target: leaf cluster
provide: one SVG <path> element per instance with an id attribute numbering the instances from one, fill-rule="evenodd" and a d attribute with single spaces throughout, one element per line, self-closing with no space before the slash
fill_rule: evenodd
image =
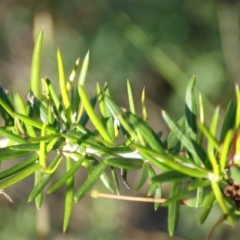
<path id="1" fill-rule="evenodd" d="M 70 217 L 73 203 L 79 201 L 85 196 L 98 180 L 101 180 L 105 187 L 112 193 L 120 194 L 119 181 L 123 181 L 128 188 L 127 171 L 141 169 L 142 173 L 135 190 L 139 191 L 145 183 L 149 181 L 149 189 L 147 195 L 155 198 L 154 208 L 161 206 L 168 206 L 168 228 L 170 236 L 174 234 L 179 214 L 180 204 L 196 208 L 201 208 L 198 224 L 203 224 L 214 204 L 218 204 L 223 212 L 223 219 L 233 226 L 238 218 L 240 202 L 239 197 L 240 179 L 239 175 L 240 153 L 240 91 L 236 85 L 236 101 L 231 100 L 226 111 L 223 123 L 220 129 L 220 138 L 217 137 L 219 117 L 219 107 L 214 112 L 209 126 L 205 123 L 204 106 L 201 95 L 196 99 L 194 89 L 196 80 L 195 75 L 191 78 L 186 89 L 185 108 L 185 114 L 177 121 L 173 120 L 164 110 L 162 116 L 171 131 L 165 140 L 161 138 L 161 133 L 154 132 L 148 124 L 148 117 L 145 102 L 145 90 L 143 89 L 141 98 L 142 110 L 142 118 L 136 115 L 130 82 L 127 82 L 127 93 L 129 104 L 129 111 L 120 107 L 113 100 L 107 83 L 102 87 L 96 84 L 96 95 L 89 99 L 85 89 L 85 83 L 89 60 L 89 52 L 85 57 L 82 64 L 77 84 L 73 84 L 79 68 L 79 59 L 77 60 L 69 77 L 66 78 L 61 52 L 57 50 L 60 96 L 49 79 L 40 77 L 43 34 L 42 29 L 37 38 L 33 52 L 30 85 L 27 104 L 26 105 L 16 92 L 9 93 L 1 86 L 0 91 L 0 113 L 5 125 L 0 128 L 1 143 L 0 156 L 0 162 L 24 157 L 21 162 L 0 173 L 0 189 L 4 189 L 34 174 L 34 186 L 29 196 L 28 201 L 35 201 L 37 208 L 41 207 L 45 190 L 49 195 L 63 185 L 66 186 L 65 204 L 63 228 L 66 232 Z M 88 178 L 76 192 L 74 188 L 74 176 L 81 167 L 87 168 Z M 65 173 L 46 190 L 47 186 L 61 164 L 65 164 Z M 171 184 L 168 198 L 163 201 L 161 197 L 162 185 L 167 182 Z M 50 163 L 46 160 L 50 152 L 55 154 Z M 85 126 L 90 121 L 94 127 L 93 131 Z M 99 117 L 94 109 L 97 105 L 101 111 Z M 117 169 L 121 170 L 121 180 L 117 174 Z M 111 170 L 111 177 L 106 172 L 107 168 Z M 207 147 L 202 146 L 205 138 Z"/>

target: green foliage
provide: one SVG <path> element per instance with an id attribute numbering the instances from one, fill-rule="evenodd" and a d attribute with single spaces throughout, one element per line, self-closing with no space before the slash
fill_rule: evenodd
<path id="1" fill-rule="evenodd" d="M 218 204 L 222 210 L 223 216 L 231 225 L 235 225 L 239 210 L 240 203 L 234 189 L 239 188 L 240 118 L 240 91 L 236 85 L 236 102 L 230 100 L 221 129 L 220 139 L 217 135 L 219 119 L 219 107 L 215 110 L 209 127 L 204 120 L 204 107 L 200 97 L 198 107 L 194 89 L 196 79 L 193 75 L 186 89 L 185 115 L 177 121 L 173 119 L 163 110 L 162 116 L 171 131 L 166 139 L 162 139 L 152 130 L 147 121 L 147 112 L 145 104 L 145 91 L 142 92 L 142 107 L 143 119 L 136 115 L 130 82 L 127 80 L 127 90 L 130 110 L 123 109 L 114 102 L 107 84 L 102 88 L 97 84 L 95 97 L 90 100 L 84 87 L 89 63 L 89 53 L 87 53 L 82 65 L 77 86 L 72 86 L 79 64 L 78 59 L 67 81 L 62 58 L 59 48 L 57 52 L 60 97 L 56 92 L 50 80 L 46 78 L 40 81 L 40 72 L 43 31 L 41 30 L 38 36 L 33 52 L 30 88 L 28 102 L 25 106 L 17 93 L 6 93 L 1 87 L 0 94 L 0 112 L 5 126 L 0 128 L 1 141 L 3 146 L 0 150 L 0 161 L 8 161 L 12 159 L 25 157 L 22 162 L 0 173 L 0 188 L 5 189 L 35 173 L 34 186 L 27 201 L 35 201 L 37 208 L 40 208 L 43 200 L 43 192 L 61 164 L 66 161 L 65 174 L 46 191 L 49 195 L 65 183 L 66 189 L 65 206 L 63 224 L 63 231 L 66 231 L 70 219 L 73 202 L 77 202 L 85 196 L 99 179 L 110 192 L 120 194 L 119 179 L 116 173 L 116 169 L 121 169 L 122 180 L 128 187 L 127 172 L 131 170 L 141 169 L 142 174 L 134 190 L 139 191 L 148 180 L 150 180 L 148 196 L 153 195 L 155 199 L 154 209 L 158 209 L 162 184 L 169 182 L 171 187 L 168 199 L 160 204 L 168 207 L 168 227 L 170 236 L 174 235 L 179 214 L 180 203 L 189 207 L 202 208 L 198 223 L 202 224 L 210 213 L 213 205 Z M 78 190 L 74 192 L 74 175 L 82 167 L 87 168 L 88 178 Z M 86 124 L 90 121 L 94 127 L 94 130 L 87 129 Z M 51 152 L 56 156 L 48 163 L 47 158 Z M 201 143 L 204 136 L 207 142 L 206 149 Z M 95 105 L 99 106 L 100 116 L 96 114 Z M 105 172 L 111 168 L 112 178 Z M 153 166 L 161 172 L 156 174 Z M 189 193 L 195 194 L 189 198 Z"/>

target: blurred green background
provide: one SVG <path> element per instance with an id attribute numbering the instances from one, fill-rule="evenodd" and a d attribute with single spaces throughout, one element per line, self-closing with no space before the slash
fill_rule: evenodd
<path id="1" fill-rule="evenodd" d="M 162 130 L 165 137 L 168 131 L 161 118 L 161 109 L 164 109 L 177 119 L 184 113 L 184 93 L 188 81 L 194 73 L 197 77 L 197 88 L 205 97 L 204 101 L 207 109 L 212 110 L 214 106 L 220 105 L 223 113 L 229 100 L 234 97 L 234 84 L 240 80 L 240 25 L 239 21 L 240 5 L 239 1 L 179 0 L 124 0 L 120 1 L 96 0 L 88 1 L 68 0 L 31 1 L 27 0 L 0 1 L 0 82 L 9 89 L 20 92 L 23 98 L 27 98 L 33 43 L 39 30 L 44 27 L 44 42 L 42 66 L 42 77 L 48 76 L 57 86 L 58 78 L 56 60 L 56 47 L 61 49 L 67 74 L 68 76 L 78 56 L 82 59 L 90 49 L 90 65 L 87 80 L 87 87 L 89 94 L 94 94 L 96 82 L 103 84 L 106 80 L 115 94 L 117 102 L 122 106 L 127 107 L 126 94 L 126 79 L 130 79 L 134 92 L 136 103 L 140 104 L 141 89 L 146 86 L 147 106 L 151 126 L 157 131 Z M 74 211 L 67 234 L 62 235 L 63 202 L 64 188 L 46 198 L 42 209 L 37 214 L 33 203 L 27 203 L 28 194 L 32 186 L 33 179 L 29 179 L 6 190 L 13 200 L 13 205 L 0 194 L 0 239 L 70 239 L 168 239 L 167 232 L 166 208 L 154 212 L 152 204 L 130 203 L 112 200 L 96 199 L 86 196 L 83 201 L 74 205 Z M 203 239 L 220 215 L 217 206 L 204 226 L 195 226 L 199 211 L 182 207 L 176 236 L 194 240 Z M 239 239 L 239 225 L 232 229 L 225 225 L 218 229 L 213 239 Z M 140 172 L 129 176 L 130 184 L 134 187 Z M 77 188 L 84 180 L 87 173 L 81 172 L 76 182 Z M 134 195 L 134 190 L 127 191 L 122 185 L 123 194 Z M 138 195 L 146 196 L 147 185 Z M 100 183 L 96 188 L 105 191 Z"/>

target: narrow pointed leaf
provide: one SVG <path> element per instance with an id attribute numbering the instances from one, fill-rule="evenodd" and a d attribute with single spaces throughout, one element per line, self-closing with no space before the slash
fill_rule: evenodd
<path id="1" fill-rule="evenodd" d="M 120 189 L 118 180 L 116 171 L 114 167 L 111 167 L 111 171 L 113 180 L 117 195 L 120 195 Z"/>
<path id="2" fill-rule="evenodd" d="M 70 119 L 72 115 L 72 113 L 70 101 L 68 94 L 67 87 L 66 88 L 65 74 L 63 62 L 60 50 L 59 48 L 57 51 L 58 73 L 59 71 L 59 83 L 61 94 L 62 99 L 63 101 L 63 105 L 65 109 L 68 114 L 68 118 Z"/>
<path id="3" fill-rule="evenodd" d="M 8 131 L 3 127 L 0 127 L 0 134 L 1 136 L 13 141 L 13 142 L 20 143 L 25 143 L 28 141 L 23 138 L 19 136 Z"/>
<path id="4" fill-rule="evenodd" d="M 204 200 L 203 204 L 203 208 L 198 220 L 198 225 L 200 225 L 204 223 L 210 212 L 212 208 L 214 202 L 216 198 L 215 197 L 214 193 L 212 192 L 211 192 L 207 194 Z"/>
<path id="5" fill-rule="evenodd" d="M 143 160 L 142 159 L 138 159 L 134 158 L 133 159 L 129 158 L 111 158 L 109 159 L 105 159 L 104 162 L 109 165 L 112 166 L 116 167 L 130 170 L 134 170 L 142 168 L 143 164 Z"/>
<path id="6" fill-rule="evenodd" d="M 63 228 L 63 232 L 66 232 L 69 222 L 72 210 L 73 203 L 74 197 L 74 176 L 72 175 L 73 176 L 69 178 L 66 183 L 66 191 L 65 202 L 64 213 Z M 67 158 L 67 169 L 65 170 L 69 171 L 72 167 L 72 160 L 69 158 Z"/>
<path id="7" fill-rule="evenodd" d="M 95 170 L 89 177 L 76 193 L 74 197 L 74 201 L 76 202 L 83 198 L 84 196 L 92 187 L 98 180 L 101 175 L 105 170 L 107 166 L 104 162 L 101 162 L 97 167 Z"/>
<path id="8" fill-rule="evenodd" d="M 42 166 L 39 165 L 41 164 L 36 163 L 34 164 L 33 164 L 26 168 L 22 171 L 15 175 L 7 179 L 0 182 L 0 189 L 4 189 L 10 186 L 15 184 L 20 181 L 24 179 L 33 173 Z"/>
<path id="9" fill-rule="evenodd" d="M 44 189 L 48 183 L 49 183 L 53 176 L 53 174 L 45 173 L 43 173 L 34 187 L 30 194 L 29 193 L 28 202 L 29 202 L 36 198 Z M 53 168 L 58 162 L 61 157 L 60 155 L 57 155 L 52 161 L 49 165 L 49 167 Z"/>
<path id="10" fill-rule="evenodd" d="M 27 160 L 25 160 L 21 163 L 16 165 L 13 167 L 1 172 L 0 175 L 0 181 L 13 175 L 19 172 L 20 172 L 25 169 L 34 162 L 38 159 L 38 155 L 34 154 L 36 155 L 34 155 Z"/>
<path id="11" fill-rule="evenodd" d="M 131 113 L 135 114 L 135 108 L 133 96 L 130 82 L 129 81 L 128 79 L 127 81 L 127 90 L 128 96 L 129 108 L 131 112 Z"/>
<path id="12" fill-rule="evenodd" d="M 41 208 L 43 200 L 43 191 L 41 191 L 43 190 L 39 191 L 38 195 L 34 198 L 35 200 L 35 204 L 38 210 Z M 42 169 L 37 169 L 35 172 L 34 184 L 34 188 L 36 187 L 41 178 L 42 178 L 43 174 L 41 170 Z"/>
<path id="13" fill-rule="evenodd" d="M 177 202 L 170 204 L 168 207 L 168 231 L 170 236 L 173 236 L 175 232 L 179 215 L 179 211 L 180 203 L 178 202 Z M 181 190 L 182 184 L 182 182 L 175 182 L 177 183 L 172 183 L 169 195 L 169 197 L 172 197 L 174 195 L 179 194 L 177 193 Z"/>
<path id="14" fill-rule="evenodd" d="M 66 174 L 65 174 L 53 185 L 48 189 L 47 193 L 49 194 L 55 191 L 56 190 L 65 183 L 66 183 L 67 180 L 80 168 L 83 163 L 85 159 L 84 157 L 80 156 L 78 161 L 71 167 L 72 168 L 68 170 Z"/>
<path id="15" fill-rule="evenodd" d="M 43 34 L 43 30 L 40 30 L 35 43 L 34 48 L 32 59 L 31 71 L 31 75 L 30 88 L 34 95 L 39 99 L 40 99 L 40 78 L 41 60 L 42 50 Z"/>
<path id="16" fill-rule="evenodd" d="M 221 144 L 224 140 L 227 133 L 230 129 L 234 128 L 236 112 L 236 103 L 233 102 L 233 100 L 229 102 L 225 115 L 222 127 L 220 138 L 220 140 Z"/>
<path id="17" fill-rule="evenodd" d="M 142 173 L 138 183 L 135 189 L 135 191 L 138 191 L 142 188 L 148 177 L 149 168 L 149 164 L 148 163 L 144 163 L 142 169 Z"/>
<path id="18" fill-rule="evenodd" d="M 189 176 L 181 173 L 177 171 L 166 171 L 168 172 L 164 172 L 158 175 L 155 175 L 152 179 L 153 182 L 161 183 L 168 182 L 177 182 L 183 180 L 189 179 Z"/>
<path id="19" fill-rule="evenodd" d="M 89 61 L 89 51 L 88 51 L 83 61 L 82 67 L 80 73 L 79 78 L 79 82 L 78 84 L 82 86 L 84 86 L 85 85 L 86 77 L 88 69 Z"/>
<path id="20" fill-rule="evenodd" d="M 109 135 L 107 131 L 103 125 L 101 121 L 100 121 L 91 105 L 89 100 L 85 91 L 81 85 L 80 84 L 78 88 L 79 90 L 79 94 L 85 109 L 88 115 L 92 122 L 95 127 L 99 132 L 104 139 L 105 140 L 110 143 L 112 143 L 112 140 Z"/>
<path id="21" fill-rule="evenodd" d="M 159 140 L 157 136 L 155 133 L 143 120 L 139 118 L 135 115 L 129 112 L 127 112 L 126 115 L 130 122 L 134 127 L 136 131 L 140 134 L 153 149 L 160 152 L 164 152 L 163 144 L 160 139 Z"/>
<path id="22" fill-rule="evenodd" d="M 187 88 L 185 102 L 185 107 L 186 125 L 187 125 L 186 130 L 190 137 L 194 140 L 196 140 L 197 131 L 196 118 L 197 113 L 196 100 L 194 94 L 194 89 L 196 81 L 196 77 L 194 75 L 189 82 Z"/>
<path id="23" fill-rule="evenodd" d="M 181 142 L 193 156 L 195 161 L 197 164 L 201 164 L 205 160 L 206 156 L 204 151 L 202 148 L 202 147 L 192 140 L 182 132 L 181 128 L 171 119 L 165 111 L 162 111 L 162 114 L 165 121 L 169 127 L 176 135 Z"/>

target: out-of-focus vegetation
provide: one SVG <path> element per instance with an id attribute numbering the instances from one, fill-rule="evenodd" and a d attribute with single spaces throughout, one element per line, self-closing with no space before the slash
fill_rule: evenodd
<path id="1" fill-rule="evenodd" d="M 31 57 L 34 39 L 39 29 L 43 27 L 45 32 L 42 68 L 42 76 L 48 75 L 52 82 L 57 81 L 56 48 L 60 46 L 65 62 L 66 70 L 70 72 L 77 57 L 82 56 L 90 49 L 90 68 L 87 82 L 90 93 L 95 92 L 95 83 L 108 81 L 110 88 L 115 89 L 118 100 L 124 105 L 126 96 L 121 93 L 126 92 L 125 85 L 126 79 L 130 79 L 134 87 L 135 97 L 140 99 L 140 91 L 145 85 L 148 102 L 149 115 L 151 124 L 156 129 L 163 130 L 159 109 L 164 108 L 171 112 L 174 116 L 179 117 L 185 110 L 178 107 L 183 105 L 183 96 L 188 79 L 195 73 L 197 77 L 197 87 L 211 104 L 224 107 L 233 94 L 234 82 L 239 82 L 240 76 L 240 58 L 239 17 L 240 3 L 236 1 L 204 1 L 200 0 L 190 1 L 169 0 L 149 1 L 144 0 L 134 1 L 108 1 L 104 0 L 82 1 L 75 0 L 41 1 L 0 1 L 0 82 L 9 88 L 19 90 L 23 96 L 27 96 L 30 73 Z M 90 202 L 88 195 L 83 202 L 76 204 L 70 228 L 64 237 L 61 233 L 62 215 L 61 211 L 63 202 L 62 195 L 48 197 L 48 206 L 42 209 L 43 217 L 38 212 L 39 221 L 38 228 L 34 229 L 35 212 L 32 204 L 26 205 L 27 193 L 33 182 L 29 181 L 9 189 L 8 193 L 15 203 L 11 204 L 0 194 L 0 213 L 2 221 L 0 227 L 0 238 L 32 239 L 38 234 L 38 238 L 48 239 L 126 239 L 124 234 L 132 228 L 142 228 L 148 230 L 159 230 L 166 231 L 166 222 L 164 210 L 154 213 L 153 206 L 145 208 L 138 204 L 114 202 L 107 200 L 94 200 Z M 202 239 L 204 235 L 204 228 L 198 229 L 194 224 L 194 214 L 188 214 L 189 208 L 180 221 L 178 234 L 186 239 Z M 219 240 L 222 233 L 224 238 L 237 239 L 225 237 L 230 233 L 225 226 L 215 238 Z M 211 220 L 204 225 L 208 231 Z M 220 214 L 216 208 L 216 215 Z M 41 225 L 45 222 L 47 226 Z M 180 210 L 185 211 L 184 207 Z"/>

